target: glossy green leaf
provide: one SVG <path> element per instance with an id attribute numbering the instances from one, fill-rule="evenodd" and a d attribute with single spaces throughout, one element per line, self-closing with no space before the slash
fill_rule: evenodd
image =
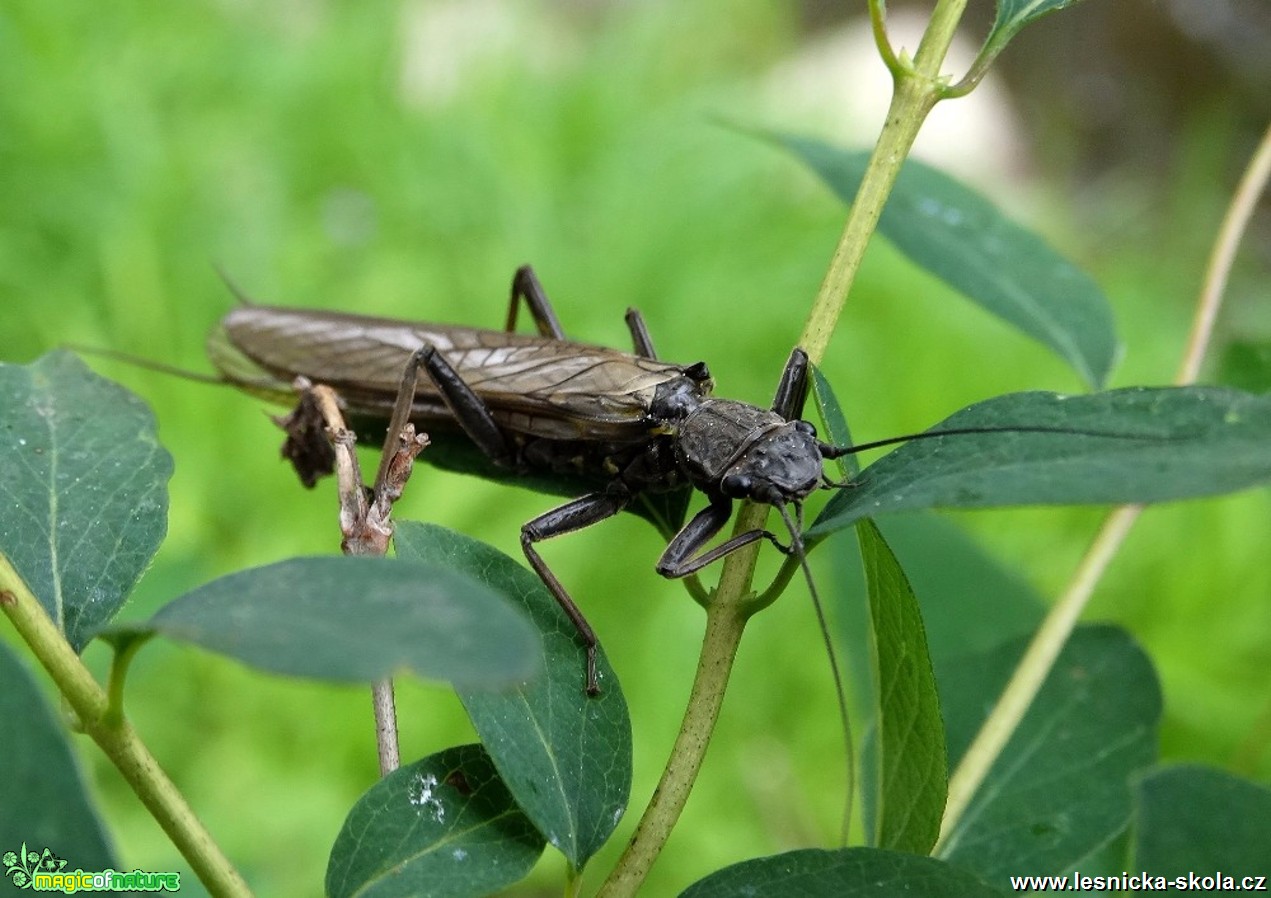
<path id="1" fill-rule="evenodd" d="M 1239 877 L 1271 874 L 1271 789 L 1222 771 L 1197 765 L 1179 765 L 1151 770 L 1135 784 L 1134 851 L 1130 869 L 1173 878 L 1220 873 Z"/>
<path id="2" fill-rule="evenodd" d="M 1083 626 L 1076 630 L 1022 721 L 941 850 L 941 856 L 1004 888 L 1012 874 L 1064 874 L 1124 830 L 1131 815 L 1131 779 L 1155 760 L 1161 705 L 1160 690 L 1150 661 L 1125 632 L 1109 626 Z M 951 762 L 961 758 L 1006 683 L 1024 648 L 1022 639 L 986 653 L 970 655 L 949 670 L 939 684 Z"/>
<path id="3" fill-rule="evenodd" d="M 929 513 L 900 515 L 880 523 L 880 528 L 900 560 L 919 598 L 932 661 L 938 678 L 946 663 L 969 652 L 989 649 L 1011 638 L 1032 632 L 1043 618 L 1043 599 L 1019 573 L 990 556 L 971 536 L 948 517 Z"/>
<path id="4" fill-rule="evenodd" d="M 811 396 L 817 408 L 818 414 L 825 427 L 825 433 L 820 436 L 824 441 L 837 446 L 852 446 L 851 433 L 840 404 L 830 384 L 818 367 L 811 365 Z M 848 454 L 834 460 L 842 480 L 859 474 L 859 463 L 856 454 Z"/>
<path id="5" fill-rule="evenodd" d="M 0 364 L 0 491 L 0 548 L 78 652 L 118 612 L 166 534 L 167 483 L 172 471 L 172 459 L 158 443 L 152 414 L 139 398 L 93 373 L 70 353 L 54 351 L 28 366 Z"/>
<path id="6" fill-rule="evenodd" d="M 502 692 L 477 692 L 460 689 L 460 698 L 505 783 L 542 834 L 578 869 L 602 846 L 625 812 L 630 790 L 632 755 L 630 720 L 619 683 L 602 652 L 597 660 L 601 695 L 589 698 L 585 692 L 585 655 L 573 625 L 534 573 L 491 547 L 440 527 L 412 522 L 398 522 L 395 540 L 399 557 L 456 566 L 522 604 L 542 636 L 546 661 L 543 674 L 530 682 Z"/>
<path id="7" fill-rule="evenodd" d="M 939 171 L 914 160 L 906 161 L 879 219 L 878 230 L 914 262 L 985 309 L 1040 342 L 1062 357 L 1092 388 L 1104 385 L 1119 352 L 1112 313 L 1101 290 L 1089 276 L 1062 257 L 1037 235 L 1014 224 L 982 196 Z M 868 161 L 868 152 L 844 150 L 809 138 L 778 135 L 774 138 L 815 171 L 844 202 L 853 202 Z"/>
<path id="8" fill-rule="evenodd" d="M 0 642 L 0 758 L 3 798 L 0 802 L 0 854 L 17 853 L 22 845 L 42 855 L 45 849 L 68 862 L 68 869 L 99 870 L 118 867 L 107 836 L 79 770 L 65 728 L 46 703 L 36 683 L 19 659 L 4 642 Z"/>
<path id="9" fill-rule="evenodd" d="M 998 563 L 949 518 L 927 513 L 896 515 L 875 522 L 898 559 L 919 600 L 929 652 L 938 684 L 948 669 L 959 665 L 964 654 L 991 648 L 1006 640 L 1034 631 L 1044 612 L 1040 596 L 1017 574 Z M 864 580 L 858 551 L 825 551 L 822 563 L 829 562 L 837 608 L 834 617 L 842 634 L 847 683 L 854 688 L 858 706 L 870 710 L 874 702 L 866 690 L 874 681 L 870 651 L 868 603 L 864 601 Z M 878 765 L 875 759 L 877 726 L 873 713 L 857 720 L 857 728 L 868 735 L 861 748 L 860 774 L 862 806 L 867 832 L 873 832 L 877 817 Z"/>
<path id="10" fill-rule="evenodd" d="M 805 849 L 747 861 L 725 868 L 703 879 L 682 893 L 682 898 L 849 898 L 902 895 L 908 898 L 1000 898 L 1001 893 L 965 871 L 931 858 L 899 852 L 864 848 L 850 848 L 835 850 Z"/>
<path id="11" fill-rule="evenodd" d="M 864 519 L 857 526 L 869 602 L 876 690 L 876 730 L 877 796 L 872 806 L 876 847 L 927 854 L 937 839 L 946 796 L 947 776 L 944 733 L 936 687 L 917 598 L 897 560 L 873 522 Z"/>
<path id="12" fill-rule="evenodd" d="M 455 747 L 402 767 L 383 778 L 360 798 L 347 817 L 333 847 L 326 875 L 327 898 L 404 898 L 424 895 L 433 898 L 472 898 L 490 894 L 525 877 L 543 851 L 544 840 L 516 804 L 481 745 Z"/>
<path id="13" fill-rule="evenodd" d="M 1032 632 L 1043 617 L 1042 599 L 1021 576 L 994 560 L 954 521 L 931 512 L 890 516 L 875 522 L 900 562 L 919 599 L 929 651 L 939 683 L 945 665 L 954 664 L 966 653 L 987 650 L 1006 640 Z M 858 553 L 849 551 L 827 551 L 822 563 L 829 561 L 838 601 L 835 616 L 847 647 L 848 682 L 859 685 L 870 682 L 870 662 L 867 649 L 867 615 L 863 582 Z"/>
<path id="14" fill-rule="evenodd" d="M 986 41 L 986 50 L 995 54 L 1020 30 L 1026 25 L 1047 14 L 1061 10 L 1078 2 L 1078 0 L 998 0 L 997 13 L 993 27 Z"/>
<path id="15" fill-rule="evenodd" d="M 531 677 L 539 670 L 541 649 L 535 631 L 522 612 L 496 591 L 457 571 L 439 566 L 382 558 L 334 556 L 293 559 L 224 576 L 177 599 L 156 613 L 146 626 L 170 638 L 192 643 L 271 672 L 334 681 L 373 681 L 404 671 L 481 688 L 503 686 Z"/>
<path id="16" fill-rule="evenodd" d="M 841 528 L 863 517 L 904 510 L 938 507 L 974 508 L 1012 505 L 1153 502 L 1232 492 L 1271 480 L 1271 399 L 1224 388 L 1192 387 L 1184 388 L 1131 388 L 1075 397 L 1039 392 L 1008 394 L 978 403 L 948 418 L 932 429 L 1036 427 L 1059 428 L 1083 432 L 997 432 L 953 435 L 911 441 L 866 468 L 850 487 L 832 498 L 809 532 L 815 535 Z"/>

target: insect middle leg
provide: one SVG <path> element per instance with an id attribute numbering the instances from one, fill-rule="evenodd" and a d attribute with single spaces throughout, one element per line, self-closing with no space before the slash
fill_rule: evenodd
<path id="1" fill-rule="evenodd" d="M 614 492 L 599 492 L 589 494 L 543 514 L 522 526 L 521 543 L 524 554 L 537 574 L 574 625 L 586 650 L 586 690 L 589 695 L 599 694 L 596 666 L 597 641 L 593 630 L 576 604 L 534 547 L 534 543 L 591 526 L 617 514 L 630 502 L 630 495 Z"/>
<path id="2" fill-rule="evenodd" d="M 657 360 L 657 354 L 655 350 L 647 327 L 640 312 L 634 308 L 629 308 L 626 313 L 625 320 L 632 338 L 635 354 L 653 360 Z"/>

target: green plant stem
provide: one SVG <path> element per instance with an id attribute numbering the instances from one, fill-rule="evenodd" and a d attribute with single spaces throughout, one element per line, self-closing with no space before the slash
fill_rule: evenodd
<path id="1" fill-rule="evenodd" d="M 1209 343 L 1238 246 L 1261 196 L 1265 193 L 1271 177 L 1271 126 L 1265 132 L 1234 194 L 1210 253 L 1206 274 L 1186 348 L 1175 376 L 1175 384 L 1184 385 L 1196 382 Z"/>
<path id="2" fill-rule="evenodd" d="M 0 606 L 77 715 L 84 732 L 98 744 L 181 852 L 210 893 L 215 896 L 251 896 L 251 892 L 127 720 L 120 715 L 109 714 L 110 699 L 3 554 L 0 554 Z"/>
<path id="3" fill-rule="evenodd" d="M 697 672 L 681 729 L 658 787 L 626 851 L 598 893 L 604 896 L 635 895 L 678 819 L 699 770 L 716 721 L 738 646 L 748 617 L 776 599 L 773 589 L 756 598 L 751 587 L 759 542 L 732 553 L 725 560 L 719 586 L 707 604 L 707 628 Z M 895 60 L 895 90 L 887 117 L 825 277 L 798 343 L 816 364 L 822 358 L 892 186 L 926 116 L 942 96 L 945 85 L 938 73 L 967 0 L 939 0 L 911 66 Z M 768 508 L 744 502 L 738 513 L 734 534 L 764 527 Z"/>
<path id="4" fill-rule="evenodd" d="M 1106 519 L 1079 566 L 1073 580 L 1042 623 L 1003 692 L 950 779 L 945 814 L 934 854 L 947 852 L 959 821 L 1044 683 L 1101 577 L 1143 509 L 1134 505 L 1117 508 Z M 1174 380 L 1177 385 L 1189 385 L 1196 380 L 1208 348 L 1227 278 L 1237 247 L 1259 198 L 1271 177 L 1271 128 L 1267 130 L 1229 204 L 1211 253 L 1189 336 Z"/>
<path id="5" fill-rule="evenodd" d="M 377 755 L 381 778 L 401 767 L 394 685 L 392 678 L 385 678 L 372 684 L 371 690 L 377 749 Z"/>
<path id="6" fill-rule="evenodd" d="M 903 64 L 897 57 L 887 34 L 885 20 L 885 0 L 872 0 L 868 3 L 872 30 L 876 47 L 882 60 L 894 77 L 899 77 Z"/>
<path id="7" fill-rule="evenodd" d="M 965 5 L 965 0 L 941 0 L 936 7 L 911 66 L 894 70 L 895 88 L 886 119 L 849 212 L 844 229 L 799 341 L 814 363 L 820 363 L 857 273 L 866 248 L 901 168 L 927 115 L 943 95 L 944 82 L 939 72 Z"/>
<path id="8" fill-rule="evenodd" d="M 572 864 L 566 864 L 567 871 L 565 885 L 563 893 L 564 898 L 578 898 L 581 893 L 582 876 L 579 871 L 574 868 Z"/>
<path id="9" fill-rule="evenodd" d="M 686 802 L 702 763 L 719 713 L 747 615 L 739 604 L 712 602 L 707 609 L 707 624 L 697 670 L 684 717 L 666 768 L 625 852 L 597 894 L 606 898 L 620 898 L 637 894 L 644 880 L 668 838 Z"/>
<path id="10" fill-rule="evenodd" d="M 123 697 L 127 672 L 139 649 L 153 637 L 151 633 L 132 635 L 116 641 L 113 646 L 115 653 L 112 662 L 107 687 L 108 705 L 103 718 L 108 725 L 113 726 L 120 724 L 124 720 Z"/>

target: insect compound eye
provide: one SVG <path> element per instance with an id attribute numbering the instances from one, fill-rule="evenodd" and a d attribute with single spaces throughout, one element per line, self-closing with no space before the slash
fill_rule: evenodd
<path id="1" fill-rule="evenodd" d="M 753 488 L 753 479 L 748 475 L 737 473 L 730 473 L 725 475 L 720 484 L 721 491 L 730 498 L 745 498 L 749 496 Z"/>
<path id="2" fill-rule="evenodd" d="M 816 427 L 811 423 L 804 420 L 798 420 L 793 423 L 794 428 L 798 431 L 811 437 L 816 437 Z"/>

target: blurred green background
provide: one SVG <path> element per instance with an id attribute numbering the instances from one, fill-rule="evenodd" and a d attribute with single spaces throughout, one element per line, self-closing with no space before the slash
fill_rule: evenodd
<path id="1" fill-rule="evenodd" d="M 532 261 L 572 337 L 626 347 L 623 310 L 640 307 L 664 358 L 709 361 L 721 395 L 766 403 L 827 264 L 844 209 L 792 159 L 720 123 L 769 126 L 867 144 L 887 88 L 856 21 L 864 4 L 791 4 L 761 0 L 542 4 L 515 0 L 149 4 L 16 0 L 0 10 L 0 359 L 24 362 L 61 343 L 87 343 L 203 371 L 202 336 L 233 303 L 214 265 L 262 301 L 499 326 L 513 268 Z M 1245 51 L 1249 33 L 1269 26 L 1257 3 L 1234 4 L 1235 30 L 1193 29 L 1156 3 L 1089 3 L 1033 26 L 1003 58 L 1003 79 L 940 111 L 926 158 L 971 180 L 1089 269 L 1110 293 L 1128 350 L 1114 385 L 1167 382 L 1174 373 L 1211 236 L 1268 111 L 1266 61 Z M 349 806 L 377 774 L 367 692 L 288 681 L 187 649 L 153 644 L 134 663 L 128 708 L 142 734 L 261 896 L 316 895 L 329 848 Z M 1097 594 L 1087 617 L 1124 622 L 1151 651 L 1167 695 L 1163 752 L 1271 780 L 1271 568 L 1265 563 L 1271 504 L 1264 492 L 1154 509 L 1143 519 Z M 731 861 L 834 839 L 843 768 L 831 690 L 810 607 L 798 587 L 752 624 L 707 766 L 648 892 L 664 895 Z M 295 555 L 339 551 L 333 487 L 303 491 L 276 453 L 280 437 L 255 399 L 100 360 L 92 363 L 151 402 L 175 464 L 169 537 L 124 616 L 141 619 L 171 598 L 222 573 Z M 961 301 L 880 242 L 872 248 L 825 367 L 861 440 L 921 429 L 967 403 L 1012 389 L 1080 390 L 1078 379 L 1042 350 Z M 632 809 L 592 877 L 608 868 L 648 798 L 676 731 L 696 658 L 703 616 L 682 590 L 652 572 L 662 544 L 648 525 L 630 516 L 549 544 L 543 552 L 587 612 L 621 677 L 632 708 L 636 746 Z M 1095 508 L 949 515 L 1048 597 L 1061 590 L 1103 514 Z M 551 506 L 552 498 L 420 469 L 397 513 L 475 534 L 519 558 L 518 524 Z M 79 746 L 127 867 L 186 869 L 165 838 L 91 746 Z M 406 758 L 472 739 L 458 703 L 442 687 L 405 681 L 398 688 Z M 1220 338 L 1268 338 L 1266 216 L 1238 265 Z M 523 894 L 556 894 L 564 863 L 549 853 Z M 87 658 L 102 671 L 106 652 L 92 646 Z"/>

